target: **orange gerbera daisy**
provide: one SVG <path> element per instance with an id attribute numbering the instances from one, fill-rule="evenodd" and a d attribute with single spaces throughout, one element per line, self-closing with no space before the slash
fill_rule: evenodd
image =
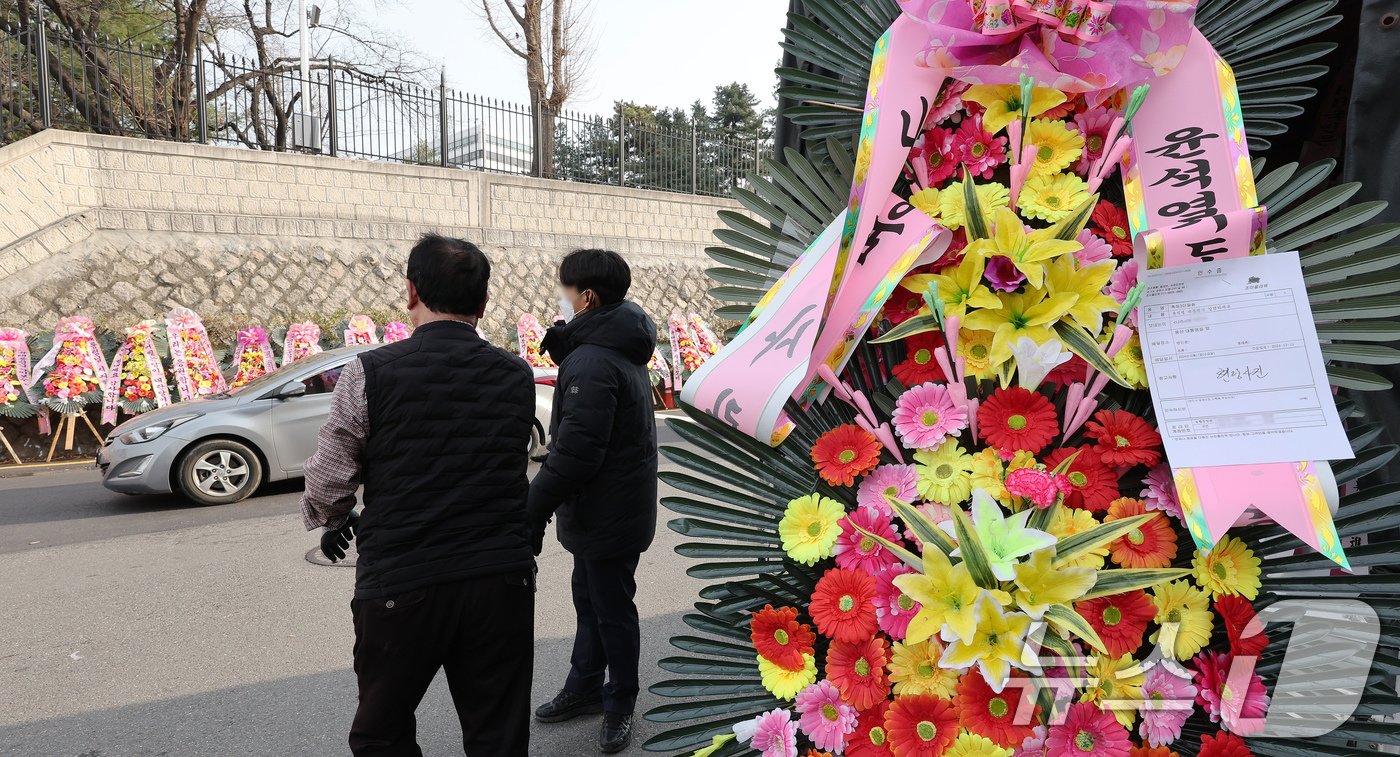
<path id="1" fill-rule="evenodd" d="M 931 694 L 921 694 L 896 698 L 886 713 L 885 726 L 889 735 L 891 750 L 896 757 L 937 757 L 945 752 L 959 735 L 959 724 L 955 709 L 951 702 Z"/>
<path id="2" fill-rule="evenodd" d="M 864 710 L 888 698 L 890 691 L 890 684 L 885 668 L 888 658 L 887 642 L 882 636 L 877 636 L 858 643 L 833 641 L 828 650 L 825 667 L 826 677 L 842 692 L 842 698 L 860 710 Z"/>
<path id="3" fill-rule="evenodd" d="M 1168 568 L 1177 554 L 1177 535 L 1168 518 L 1161 511 L 1151 511 L 1153 517 L 1146 523 L 1110 544 L 1110 555 L 1113 562 L 1124 568 Z M 1150 513 L 1142 500 L 1131 498 L 1120 498 L 1110 503 L 1105 522 L 1141 515 Z"/>
<path id="4" fill-rule="evenodd" d="M 823 434 L 811 448 L 811 457 L 821 476 L 828 484 L 850 486 L 858 478 L 872 471 L 878 464 L 881 445 L 871 433 L 853 424 L 843 424 Z"/>
<path id="5" fill-rule="evenodd" d="M 1028 718 L 1024 717 L 1033 705 L 1027 695 L 1034 695 L 1034 689 L 1013 684 L 1008 686 L 1000 694 L 994 691 L 980 672 L 974 669 L 964 674 L 957 685 L 955 701 L 961 726 L 973 733 L 989 739 L 1001 747 L 1018 748 L 1028 736 L 1033 736 L 1037 710 Z M 1025 677 L 1013 672 L 1013 679 Z"/>
<path id="6" fill-rule="evenodd" d="M 787 607 L 775 610 L 770 604 L 761 610 L 754 613 L 751 622 L 751 639 L 759 655 L 775 665 L 789 671 L 801 671 L 805 665 L 803 654 L 812 654 L 815 636 L 808 625 L 797 623 L 798 609 Z"/>

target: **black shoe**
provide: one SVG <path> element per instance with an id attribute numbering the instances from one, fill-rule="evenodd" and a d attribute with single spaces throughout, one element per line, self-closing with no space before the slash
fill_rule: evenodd
<path id="1" fill-rule="evenodd" d="M 632 714 L 605 713 L 600 733 L 600 749 L 605 754 L 611 754 L 623 751 L 632 741 Z"/>
<path id="2" fill-rule="evenodd" d="M 560 691 L 552 700 L 538 707 L 534 714 L 537 720 L 544 723 L 553 723 L 566 721 L 582 715 L 591 714 L 596 714 L 602 711 L 601 692 L 596 692 L 587 695 L 574 693 L 565 689 Z"/>

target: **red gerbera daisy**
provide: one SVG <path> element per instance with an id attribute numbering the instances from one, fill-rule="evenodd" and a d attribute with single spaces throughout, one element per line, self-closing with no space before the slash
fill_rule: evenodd
<path id="1" fill-rule="evenodd" d="M 1142 418 L 1123 410 L 1100 410 L 1085 427 L 1087 434 L 1096 439 L 1100 458 L 1106 465 L 1130 467 L 1135 465 L 1156 466 L 1162 459 L 1161 449 L 1162 441 L 1160 434 Z"/>
<path id="2" fill-rule="evenodd" d="M 882 309 L 882 316 L 893 325 L 898 325 L 908 320 L 917 314 L 925 305 L 921 295 L 900 285 L 887 300 Z"/>
<path id="3" fill-rule="evenodd" d="M 1133 243 L 1128 218 L 1125 211 L 1107 200 L 1101 200 L 1091 214 L 1092 232 L 1109 243 L 1113 250 L 1113 254 L 1118 257 L 1130 257 L 1133 252 Z"/>
<path id="4" fill-rule="evenodd" d="M 877 466 L 882 446 L 872 434 L 854 424 L 843 424 L 823 434 L 812 447 L 811 456 L 822 478 L 829 484 L 851 486 L 856 478 L 867 474 Z"/>
<path id="5" fill-rule="evenodd" d="M 858 714 L 857 728 L 848 738 L 846 749 L 846 757 L 890 757 L 888 733 L 884 725 L 885 717 L 891 703 L 887 699 Z"/>
<path id="6" fill-rule="evenodd" d="M 1225 595 L 1214 601 L 1214 608 L 1224 622 L 1232 656 L 1257 657 L 1263 652 L 1269 641 L 1262 623 L 1258 619 L 1250 601 L 1238 595 Z"/>
<path id="7" fill-rule="evenodd" d="M 816 637 L 809 625 L 797 623 L 798 610 L 791 607 L 776 609 L 769 605 L 754 613 L 751 622 L 751 639 L 759 655 L 781 668 L 791 671 L 800 671 L 804 666 L 803 654 L 812 654 Z"/>
<path id="8" fill-rule="evenodd" d="M 825 668 L 826 676 L 841 691 L 843 699 L 859 710 L 865 710 L 888 698 L 891 689 L 886 670 L 888 644 L 882 636 L 876 636 L 857 643 L 833 641 L 827 653 Z"/>
<path id="9" fill-rule="evenodd" d="M 1048 454 L 1044 459 L 1046 466 L 1053 470 L 1072 454 L 1079 453 L 1066 472 L 1066 476 L 1071 486 L 1071 491 L 1066 495 L 1065 504 L 1077 508 L 1100 512 L 1106 509 L 1112 501 L 1119 497 L 1117 475 L 1100 461 L 1097 451 L 1087 445 L 1076 448 L 1059 448 Z"/>
<path id="10" fill-rule="evenodd" d="M 1075 603 L 1074 608 L 1099 635 L 1110 655 L 1115 658 L 1136 652 L 1142 645 L 1146 629 L 1157 613 L 1157 607 L 1144 591 L 1137 590 Z"/>
<path id="11" fill-rule="evenodd" d="M 1043 384 L 1052 384 L 1062 388 L 1066 387 L 1075 382 L 1083 382 L 1086 370 L 1088 366 L 1087 362 L 1076 355 L 1069 360 L 1052 369 L 1044 379 Z"/>
<path id="12" fill-rule="evenodd" d="M 817 584 L 808 610 L 821 634 L 834 640 L 855 643 L 869 638 L 878 631 L 878 619 L 874 602 L 876 583 L 870 575 L 859 569 L 834 568 L 827 571 Z"/>
<path id="13" fill-rule="evenodd" d="M 946 343 L 942 334 L 938 332 L 928 332 L 905 339 L 906 359 L 893 367 L 893 375 L 908 388 L 931 382 L 945 382 L 946 378 L 935 357 L 937 350 L 943 349 Z"/>
<path id="14" fill-rule="evenodd" d="M 1058 430 L 1058 421 L 1053 405 L 1043 395 L 1018 387 L 996 389 L 981 406 L 978 413 L 978 429 L 981 436 L 993 447 L 1012 452 L 1022 450 L 1037 454 L 1053 439 Z"/>
<path id="15" fill-rule="evenodd" d="M 1110 556 L 1114 563 L 1125 568 L 1168 568 L 1177 554 L 1177 536 L 1175 530 L 1165 514 L 1159 511 L 1148 511 L 1143 500 L 1125 497 L 1114 500 L 1109 507 L 1105 522 L 1151 513 L 1153 517 L 1144 524 L 1116 540 L 1110 546 Z"/>
<path id="16" fill-rule="evenodd" d="M 1197 757 L 1255 757 L 1242 738 L 1234 734 L 1223 732 L 1219 732 L 1214 735 L 1206 735 L 1202 737 L 1201 747 Z"/>
<path id="17" fill-rule="evenodd" d="M 959 734 L 959 724 L 954 706 L 948 700 L 927 693 L 918 695 L 898 697 L 891 705 L 886 715 L 885 722 L 891 745 L 891 750 L 896 757 L 937 757 L 946 751 Z"/>
<path id="18" fill-rule="evenodd" d="M 994 692 L 978 669 L 973 669 L 963 675 L 957 686 L 955 701 L 961 725 L 972 733 L 986 737 L 1001 747 L 1017 748 L 1029 737 L 1033 735 L 1038 709 L 1032 710 L 1033 705 L 1024 694 L 1033 693 L 1035 689 L 1013 684 L 1009 685 L 1000 693 Z M 1013 673 L 1013 678 L 1025 677 L 1018 673 Z"/>

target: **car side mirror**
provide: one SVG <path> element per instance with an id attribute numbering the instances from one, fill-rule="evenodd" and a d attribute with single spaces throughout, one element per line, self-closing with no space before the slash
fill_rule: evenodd
<path id="1" fill-rule="evenodd" d="M 301 381 L 291 381 L 281 387 L 276 394 L 276 399 L 283 400 L 303 396 L 306 394 L 306 385 Z"/>

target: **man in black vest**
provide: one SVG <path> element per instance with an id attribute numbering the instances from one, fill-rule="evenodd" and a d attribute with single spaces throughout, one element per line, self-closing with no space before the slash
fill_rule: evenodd
<path id="1" fill-rule="evenodd" d="M 533 376 L 526 362 L 486 343 L 474 328 L 486 305 L 490 263 L 479 249 L 466 241 L 427 235 L 411 250 L 407 267 L 409 312 L 416 329 L 410 338 L 362 354 L 346 366 L 335 388 L 330 416 L 320 432 L 317 451 L 305 465 L 306 491 L 301 504 L 306 528 L 327 527 L 321 548 L 333 561 L 342 557 L 351 537 L 359 539 L 355 591 L 351 606 L 355 630 L 354 667 L 359 683 L 359 703 L 348 741 L 355 757 L 422 756 L 416 741 L 415 709 L 440 667 L 444 668 L 463 731 L 464 749 L 472 757 L 527 757 L 530 691 L 533 667 L 534 567 L 526 515 L 528 453 L 534 414 Z M 364 508 L 357 518 L 352 510 L 358 485 L 364 486 Z"/>
<path id="2" fill-rule="evenodd" d="M 529 508 L 536 555 L 540 552 L 546 525 L 557 510 L 559 540 L 574 557 L 572 587 L 577 623 L 569 676 L 557 697 L 535 710 L 540 722 L 560 722 L 585 714 L 604 712 L 599 745 L 605 754 L 620 751 L 630 743 L 632 714 L 639 689 L 640 626 L 635 599 L 638 558 L 650 545 L 655 533 L 657 484 L 656 435 L 651 386 L 646 366 L 656 347 L 656 326 L 637 305 L 624 299 L 632 281 L 627 263 L 615 251 L 577 250 L 560 262 L 561 310 L 567 322 L 552 327 L 541 344 L 560 367 L 554 399 L 550 452 L 530 487 Z"/>

